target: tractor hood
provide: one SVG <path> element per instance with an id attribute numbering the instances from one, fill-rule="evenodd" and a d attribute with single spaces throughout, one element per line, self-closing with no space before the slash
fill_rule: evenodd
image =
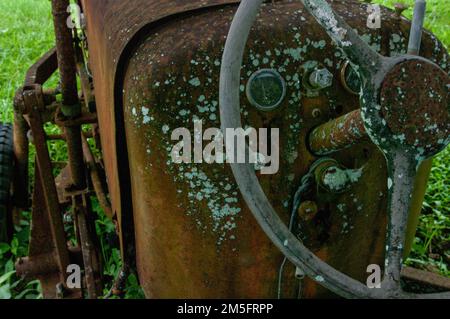
<path id="1" fill-rule="evenodd" d="M 132 223 L 131 216 L 128 221 L 123 220 L 122 211 L 131 212 L 131 201 L 126 189 L 119 185 L 128 185 L 128 172 L 118 167 L 128 167 L 128 161 L 123 133 L 122 124 L 121 98 L 116 98 L 114 94 L 120 94 L 121 73 L 134 44 L 138 43 L 148 29 L 156 27 L 170 17 L 202 10 L 206 10 L 240 2 L 236 0 L 112 0 L 82 0 L 83 11 L 86 18 L 90 65 L 94 78 L 96 102 L 102 134 L 101 134 L 105 167 L 108 178 L 108 184 L 111 197 L 113 212 L 116 212 L 121 234 Z M 124 248 L 123 237 L 120 244 Z"/>

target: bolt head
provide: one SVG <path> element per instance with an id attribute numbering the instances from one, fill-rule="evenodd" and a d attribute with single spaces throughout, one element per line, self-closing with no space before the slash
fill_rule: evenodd
<path id="1" fill-rule="evenodd" d="M 322 69 L 318 69 L 313 72 L 312 73 L 310 77 L 310 82 L 311 86 L 317 89 L 323 89 L 327 88 L 331 86 L 333 82 L 333 75 L 328 69 L 324 68 Z"/>
<path id="2" fill-rule="evenodd" d="M 314 118 L 318 118 L 322 115 L 322 111 L 318 108 L 315 108 L 312 112 L 313 119 Z"/>
<path id="3" fill-rule="evenodd" d="M 309 221 L 311 220 L 317 215 L 318 209 L 316 202 L 312 201 L 306 201 L 302 202 L 298 209 L 298 215 L 301 219 L 305 221 Z"/>

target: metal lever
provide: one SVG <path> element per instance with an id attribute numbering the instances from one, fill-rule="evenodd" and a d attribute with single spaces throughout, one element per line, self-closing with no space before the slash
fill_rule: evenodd
<path id="1" fill-rule="evenodd" d="M 408 47 L 408 54 L 413 55 L 418 55 L 420 50 L 422 35 L 425 16 L 426 10 L 426 0 L 416 0 L 415 3 L 413 19 L 412 23 L 411 28 Z"/>

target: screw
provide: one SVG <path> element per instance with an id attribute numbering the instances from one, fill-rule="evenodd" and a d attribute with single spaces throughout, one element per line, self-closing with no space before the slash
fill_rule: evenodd
<path id="1" fill-rule="evenodd" d="M 305 201 L 299 206 L 298 210 L 298 214 L 300 218 L 304 221 L 309 221 L 313 219 L 316 215 L 318 211 L 318 207 L 316 203 L 313 201 Z"/>
<path id="2" fill-rule="evenodd" d="M 340 193 L 344 191 L 349 184 L 350 180 L 346 170 L 341 168 L 337 166 L 331 166 L 326 168 L 323 173 L 321 177 L 321 185 L 326 188 L 329 192 L 334 193 Z"/>
<path id="3" fill-rule="evenodd" d="M 318 89 L 323 89 L 327 88 L 331 86 L 333 82 L 333 77 L 332 73 L 325 68 L 321 68 L 323 69 L 317 69 L 311 73 L 310 77 L 309 78 L 309 83 L 313 88 Z"/>
<path id="4" fill-rule="evenodd" d="M 322 113 L 322 112 L 319 108 L 315 108 L 314 110 L 313 108 L 312 114 L 313 118 L 317 118 L 321 117 Z"/>

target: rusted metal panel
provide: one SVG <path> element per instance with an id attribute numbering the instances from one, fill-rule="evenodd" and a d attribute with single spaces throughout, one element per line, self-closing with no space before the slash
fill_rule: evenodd
<path id="1" fill-rule="evenodd" d="M 381 111 L 390 129 L 398 138 L 401 143 L 423 149 L 423 153 L 434 152 L 442 146 L 450 137 L 450 115 L 449 111 L 450 99 L 450 92 L 448 86 L 448 76 L 445 71 L 431 64 L 417 61 L 408 61 L 395 66 L 384 82 L 381 93 L 381 100 L 382 104 Z M 400 91 L 400 98 L 397 97 Z"/>
<path id="2" fill-rule="evenodd" d="M 83 0 L 87 22 L 89 47 L 105 163 L 113 209 L 117 213 L 122 232 L 122 214 L 131 214 L 121 210 L 132 200 L 137 238 L 137 261 L 141 282 L 148 297 L 221 297 L 232 296 L 271 297 L 276 296 L 276 280 L 282 257 L 259 228 L 239 196 L 230 171 L 226 166 L 198 166 L 208 179 L 218 183 L 215 193 L 228 194 L 238 213 L 234 221 L 230 216 L 218 221 L 219 232 L 210 231 L 215 227 L 214 215 L 216 204 L 191 198 L 187 181 L 167 165 L 167 136 L 161 134 L 168 129 L 186 125 L 180 113 L 205 116 L 196 106 L 197 100 L 217 101 L 219 65 L 224 39 L 234 12 L 233 7 L 193 12 L 206 6 L 222 6 L 239 1 L 143 1 Z M 320 237 L 307 239 L 319 256 L 350 275 L 363 280 L 368 263 L 383 263 L 386 192 L 384 158 L 373 145 L 364 143 L 333 157 L 348 167 L 358 167 L 367 162 L 360 181 L 350 193 L 334 198 L 308 198 L 317 202 L 319 211 L 314 227 L 319 223 Z M 261 114 L 246 104 L 245 121 L 255 127 L 281 127 L 282 132 L 282 171 L 275 177 L 261 177 L 262 184 L 280 215 L 288 220 L 289 195 L 315 158 L 306 151 L 306 135 L 314 127 L 359 107 L 358 97 L 348 95 L 336 80 L 327 92 L 313 98 L 306 96 L 295 80 L 291 80 L 289 93 L 293 94 L 277 112 Z M 248 48 L 261 56 L 257 62 L 248 55 L 243 75 L 253 72 L 263 65 L 265 56 L 283 75 L 294 77 L 302 63 L 315 60 L 328 65 L 337 80 L 345 60 L 334 48 L 326 34 L 305 11 L 301 4 L 287 1 L 274 7 L 265 7 Z M 394 12 L 383 9 L 383 31 L 366 29 L 366 6 L 356 1 L 333 1 L 334 8 L 373 45 L 389 55 L 406 52 L 406 40 L 409 30 L 407 21 L 398 18 Z M 428 33 L 424 38 L 423 54 L 437 62 L 444 61 L 445 49 Z M 284 296 L 296 297 L 297 288 L 293 278 L 294 268 L 285 272 Z M 324 292 L 313 283 L 307 280 L 304 296 L 317 296 Z M 131 172 L 132 199 L 125 195 L 129 186 L 122 176 Z M 205 121 L 205 127 L 220 126 L 216 114 Z M 133 107 L 140 116 L 141 123 L 136 122 Z M 377 201 L 367 194 L 381 194 Z M 184 88 L 185 97 L 180 95 L 179 88 Z M 278 17 L 276 25 L 272 24 L 274 15 Z M 196 86 L 197 80 L 208 85 Z M 194 82 L 187 84 L 183 76 Z M 183 109 L 178 109 L 177 102 L 181 102 Z M 360 205 L 365 214 L 358 214 Z M 126 74 L 122 87 L 122 73 Z M 267 49 L 273 56 L 266 56 Z"/>
<path id="3" fill-rule="evenodd" d="M 66 236 L 63 225 L 61 214 L 61 208 L 59 204 L 58 195 L 53 175 L 50 157 L 46 140 L 46 137 L 40 112 L 44 107 L 42 97 L 37 93 L 38 91 L 29 90 L 24 92 L 24 104 L 30 108 L 26 113 L 25 117 L 33 133 L 33 138 L 36 149 L 36 161 L 38 169 L 37 176 L 42 187 L 43 194 L 45 201 L 45 207 L 47 211 L 51 237 L 53 241 L 55 259 L 58 266 L 61 282 L 65 282 L 67 266 L 70 264 L 66 243 Z"/>
<path id="4" fill-rule="evenodd" d="M 94 79 L 95 92 L 103 149 L 103 157 L 108 180 L 108 184 L 111 197 L 113 212 L 118 214 L 119 227 L 122 231 L 122 208 L 131 209 L 122 202 L 123 194 L 126 190 L 125 182 L 121 176 L 121 171 L 127 174 L 126 169 L 127 164 L 126 153 L 126 149 L 120 147 L 124 142 L 124 133 L 116 123 L 122 123 L 120 110 L 116 109 L 118 102 L 115 95 L 120 93 L 115 85 L 122 79 L 116 79 L 117 68 L 122 59 L 123 53 L 130 41 L 138 39 L 137 35 L 144 27 L 152 25 L 156 26 L 157 22 L 173 15 L 191 12 L 196 10 L 239 2 L 235 0 L 182 0 L 168 1 L 136 0 L 101 0 L 91 1 L 81 0 L 86 15 L 90 62 Z M 123 248 L 123 235 L 120 242 Z"/>
<path id="5" fill-rule="evenodd" d="M 110 55 L 114 64 L 118 63 L 124 49 L 137 33 L 144 27 L 150 24 L 171 16 L 182 13 L 186 13 L 205 8 L 240 2 L 239 0 L 174 0 L 166 1 L 144 0 L 100 0 L 96 1 L 82 0 L 83 5 L 87 18 L 88 28 L 89 32 L 100 32 L 99 39 L 106 41 L 111 51 L 102 53 Z"/>
<path id="6" fill-rule="evenodd" d="M 130 163 L 137 250 L 137 261 L 141 282 L 148 297 L 276 297 L 277 276 L 282 257 L 256 225 L 250 212 L 239 196 L 228 166 L 200 164 L 180 167 L 170 163 L 170 131 L 178 127 L 192 128 L 195 117 L 204 119 L 204 128 L 219 127 L 217 108 L 214 102 L 218 100 L 218 81 L 223 42 L 235 8 L 227 8 L 168 22 L 155 33 L 148 36 L 130 58 L 125 77 L 123 96 L 125 127 Z M 291 197 L 299 180 L 308 170 L 314 158 L 307 150 L 305 143 L 307 135 L 313 127 L 358 108 L 358 98 L 347 93 L 337 80 L 331 88 L 317 97 L 308 97 L 294 79 L 299 72 L 299 65 L 308 61 L 328 62 L 335 79 L 339 78 L 340 69 L 345 59 L 337 54 L 325 33 L 304 10 L 300 3 L 285 3 L 264 8 L 249 41 L 243 69 L 242 86 L 252 73 L 263 67 L 281 68 L 280 72 L 288 81 L 288 97 L 278 110 L 269 113 L 257 112 L 242 96 L 243 122 L 253 127 L 279 127 L 281 131 L 281 171 L 276 175 L 259 179 L 279 214 L 287 221 Z M 317 230 L 318 236 L 304 239 L 324 260 L 355 278 L 364 279 L 367 265 L 374 263 L 383 265 L 386 194 L 386 172 L 383 155 L 371 143 L 363 143 L 333 156 L 343 165 L 354 168 L 364 167 L 359 181 L 347 193 L 334 195 L 318 194 L 305 199 L 317 202 L 319 213 L 307 227 Z M 335 2 L 334 6 L 349 22 L 376 45 L 381 41 L 378 30 L 366 30 L 366 8 L 355 1 Z M 399 46 L 390 46 L 391 54 L 403 50 L 401 44 L 407 37 L 406 21 L 400 22 L 392 11 L 384 11 L 385 22 L 390 40 L 401 38 Z M 285 271 L 282 297 L 296 297 L 297 288 L 292 269 Z M 323 289 L 307 279 L 304 294 L 309 297 L 324 294 Z M 440 44 L 436 54 L 434 45 L 425 49 L 424 54 L 439 60 L 445 54 Z M 220 214 L 228 199 L 231 203 L 226 214 Z M 274 16 L 279 17 L 276 26 L 271 24 Z"/>

